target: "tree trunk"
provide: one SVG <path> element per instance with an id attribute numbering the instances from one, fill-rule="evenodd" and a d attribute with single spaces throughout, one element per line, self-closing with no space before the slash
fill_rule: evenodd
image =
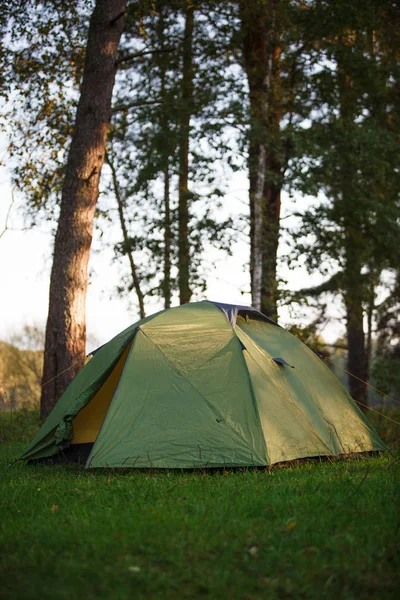
<path id="1" fill-rule="evenodd" d="M 171 307 L 171 253 L 172 239 L 171 222 L 170 199 L 170 183 L 169 168 L 168 164 L 164 172 L 164 248 L 164 279 L 163 283 L 164 301 L 164 306 L 166 310 Z"/>
<path id="2" fill-rule="evenodd" d="M 338 201 L 342 203 L 344 215 L 345 247 L 344 287 L 343 291 L 346 310 L 346 321 L 348 344 L 348 383 L 350 394 L 364 412 L 368 407 L 367 370 L 367 361 L 365 343 L 363 302 L 364 298 L 364 282 L 362 274 L 363 256 L 362 223 L 362 217 L 353 201 L 358 196 L 353 184 L 353 176 L 351 164 L 343 153 L 340 171 L 341 197 Z M 357 98 L 351 78 L 346 71 L 339 46 L 336 56 L 338 65 L 338 77 L 340 93 L 340 116 L 343 128 L 349 132 L 353 126 Z M 344 46 L 354 42 L 345 34 L 340 41 Z"/>
<path id="3" fill-rule="evenodd" d="M 86 296 L 88 281 L 88 263 L 92 238 L 93 221 L 99 190 L 100 175 L 104 159 L 106 139 L 110 123 L 112 93 L 115 79 L 118 48 L 125 21 L 126 0 L 97 0 L 89 25 L 85 64 L 73 136 L 69 153 L 62 193 L 59 221 L 55 239 L 53 263 L 50 282 L 49 307 L 46 331 L 41 403 L 41 418 L 45 418 L 84 362 L 86 338 Z"/>
<path id="4" fill-rule="evenodd" d="M 125 219 L 123 203 L 118 182 L 117 175 L 114 164 L 108 153 L 107 158 L 107 162 L 111 169 L 114 191 L 115 196 L 117 201 L 118 211 L 125 249 L 129 261 L 133 286 L 137 296 L 139 307 L 139 313 L 141 319 L 145 318 L 144 296 L 141 287 L 139 275 L 138 275 L 136 266 L 130 246 L 128 233 Z"/>
<path id="5" fill-rule="evenodd" d="M 185 28 L 183 46 L 182 87 L 181 126 L 179 156 L 179 189 L 178 212 L 178 272 L 180 304 L 188 303 L 191 297 L 190 280 L 190 255 L 189 232 L 189 191 L 188 187 L 189 171 L 189 149 L 190 121 L 193 103 L 193 54 L 194 6 L 190 0 L 186 0 L 186 7 Z"/>
<path id="6" fill-rule="evenodd" d="M 169 55 L 162 52 L 167 49 L 166 43 L 164 11 L 165 5 L 165 0 L 158 0 L 156 5 L 159 16 L 158 23 L 158 41 L 160 52 L 158 56 L 161 84 L 160 94 L 161 102 L 160 110 L 161 118 L 161 128 L 164 141 L 162 151 L 164 167 L 163 173 L 164 185 L 164 242 L 163 265 L 164 274 L 162 286 L 164 299 L 164 306 L 166 310 L 171 307 L 171 250 L 173 241 L 171 216 L 170 197 L 170 159 L 173 149 L 170 141 L 171 137 L 171 133 L 169 125 L 167 95 L 166 78 L 167 71 L 169 64 Z"/>
<path id="7" fill-rule="evenodd" d="M 366 375 L 365 380 L 369 384 L 370 376 L 370 372 L 372 357 L 372 338 L 373 316 L 375 308 L 375 273 L 370 271 L 369 275 L 371 279 L 369 283 L 368 289 L 367 312 L 367 329 L 366 352 L 366 364 L 365 371 Z"/>
<path id="8" fill-rule="evenodd" d="M 363 301 L 363 280 L 361 270 L 361 265 L 357 259 L 358 248 L 354 247 L 354 232 L 350 228 L 347 234 L 347 247 L 345 285 L 344 297 L 346 309 L 346 319 L 348 346 L 348 354 L 347 369 L 349 372 L 348 379 L 349 391 L 354 400 L 359 403 L 361 410 L 366 411 L 368 406 L 367 369 L 367 360 L 365 344 Z"/>
<path id="9" fill-rule="evenodd" d="M 263 246 L 262 277 L 261 292 L 261 311 L 274 320 L 278 320 L 277 307 L 278 292 L 277 279 L 277 259 L 280 231 L 281 189 L 282 165 L 272 149 L 267 155 L 267 174 L 264 185 L 263 201 L 264 211 L 263 236 L 262 242 Z M 269 129 L 272 134 L 272 148 L 278 141 L 280 130 L 280 114 L 272 101 L 269 118 Z M 274 78 L 280 78 L 276 67 L 279 63 L 279 48 L 275 47 L 274 52 Z"/>
<path id="10" fill-rule="evenodd" d="M 278 0 L 258 1 L 250 4 L 244 0 L 239 0 L 244 64 L 249 87 L 250 107 L 249 182 L 250 208 L 250 264 L 252 303 L 254 307 L 275 319 L 277 318 L 277 293 L 276 272 L 277 252 L 279 237 L 281 166 L 278 152 L 280 125 L 279 95 L 280 91 L 280 63 L 279 26 L 277 16 Z"/>

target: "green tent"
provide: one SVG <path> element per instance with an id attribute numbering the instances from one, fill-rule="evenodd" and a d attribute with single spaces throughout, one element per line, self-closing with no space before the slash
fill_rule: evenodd
<path id="1" fill-rule="evenodd" d="M 253 308 L 202 301 L 169 309 L 137 322 L 96 351 L 62 396 L 35 438 L 21 458 L 30 460 L 53 456 L 61 452 L 66 458 L 86 455 L 86 467 L 138 467 L 172 468 L 262 466 L 304 457 L 329 456 L 384 449 L 383 443 L 341 384 L 319 357 L 292 335 Z"/>

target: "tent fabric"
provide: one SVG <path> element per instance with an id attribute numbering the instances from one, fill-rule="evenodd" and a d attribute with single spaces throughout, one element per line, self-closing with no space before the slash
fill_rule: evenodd
<path id="1" fill-rule="evenodd" d="M 67 447 L 73 436 L 73 429 L 72 422 L 74 418 L 90 401 L 105 382 L 123 353 L 126 346 L 132 339 L 136 328 L 147 321 L 149 317 L 129 327 L 103 346 L 86 364 L 73 380 L 57 403 L 34 439 L 21 458 L 37 459 L 53 455 Z"/>
<path id="2" fill-rule="evenodd" d="M 22 457 L 29 460 L 52 456 L 75 444 L 93 444 L 85 467 L 174 468 L 264 466 L 293 459 L 315 456 L 336 456 L 353 452 L 384 450 L 384 445 L 342 385 L 321 359 L 291 334 L 252 308 L 202 301 L 166 310 L 139 321 L 100 348 L 71 383 Z"/>
<path id="3" fill-rule="evenodd" d="M 115 366 L 110 373 L 104 383 L 95 394 L 92 399 L 74 418 L 72 422 L 73 428 L 73 444 L 92 443 L 96 440 L 100 428 L 103 422 L 120 379 L 132 342 L 129 342 Z"/>
<path id="4" fill-rule="evenodd" d="M 268 322 L 272 324 L 276 324 L 273 320 L 267 317 L 262 313 L 255 308 L 241 305 L 235 305 L 216 302 L 212 303 L 219 308 L 226 316 L 231 323 L 232 327 L 235 327 L 238 314 L 240 314 L 243 316 L 247 315 L 251 315 L 253 318 L 257 318 Z"/>

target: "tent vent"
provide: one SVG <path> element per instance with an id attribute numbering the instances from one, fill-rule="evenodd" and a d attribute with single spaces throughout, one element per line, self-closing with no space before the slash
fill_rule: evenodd
<path id="1" fill-rule="evenodd" d="M 284 366 L 288 366 L 292 368 L 296 368 L 295 367 L 286 362 L 283 358 L 279 357 L 274 357 L 273 360 L 278 364 Z"/>

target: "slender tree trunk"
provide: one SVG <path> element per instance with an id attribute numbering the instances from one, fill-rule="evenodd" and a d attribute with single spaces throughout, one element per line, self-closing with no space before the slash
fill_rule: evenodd
<path id="1" fill-rule="evenodd" d="M 182 86 L 181 129 L 179 153 L 179 189 L 178 212 L 178 271 L 180 304 L 189 303 L 192 293 L 190 287 L 190 255 L 189 232 L 189 190 L 188 186 L 189 172 L 189 150 L 190 120 L 192 112 L 193 100 L 193 43 L 194 21 L 194 6 L 190 0 L 186 0 L 185 30 L 184 34 L 183 47 Z"/>
<path id="2" fill-rule="evenodd" d="M 346 321 L 348 345 L 348 360 L 347 364 L 349 373 L 348 380 L 350 395 L 358 402 L 361 409 L 365 411 L 368 404 L 368 395 L 367 380 L 368 376 L 367 367 L 367 358 L 365 345 L 363 299 L 363 287 L 364 283 L 361 271 L 361 265 L 358 259 L 358 254 L 359 250 L 354 244 L 356 234 L 351 228 L 347 232 L 347 249 L 345 283 L 345 291 L 344 295 L 346 310 Z"/>
<path id="3" fill-rule="evenodd" d="M 169 168 L 168 164 L 164 172 L 164 212 L 165 210 L 164 219 L 165 220 L 164 227 L 164 280 L 163 284 L 164 298 L 164 305 L 166 309 L 171 307 L 171 254 L 172 238 L 171 221 L 170 198 L 170 181 Z"/>
<path id="4" fill-rule="evenodd" d="M 367 308 L 367 330 L 366 353 L 366 365 L 365 369 L 366 375 L 365 381 L 369 383 L 371 362 L 372 358 L 372 326 L 373 316 L 375 308 L 375 275 L 370 272 L 371 279 L 369 283 L 368 295 Z"/>
<path id="5" fill-rule="evenodd" d="M 62 393 L 83 364 L 85 356 L 86 330 L 86 296 L 88 281 L 88 263 L 92 238 L 93 218 L 98 197 L 100 175 L 104 159 L 106 139 L 110 124 L 112 91 L 114 86 L 118 48 L 125 22 L 126 0 L 97 0 L 90 22 L 88 36 L 85 65 L 73 136 L 69 153 L 62 193 L 60 213 L 54 248 L 54 255 L 50 283 L 49 308 L 46 331 L 41 403 L 41 418 L 46 417 Z"/>
<path id="6" fill-rule="evenodd" d="M 279 144 L 280 126 L 279 94 L 280 84 L 280 60 L 279 29 L 277 14 L 279 0 L 258 0 L 252 4 L 244 0 L 239 0 L 244 64 L 249 87 L 250 105 L 250 134 L 249 157 L 250 205 L 250 265 L 252 300 L 253 306 L 275 319 L 277 318 L 277 297 L 276 266 L 279 237 L 281 166 L 277 148 Z"/>
<path id="7" fill-rule="evenodd" d="M 171 307 L 171 251 L 173 238 L 172 233 L 171 211 L 170 202 L 170 158 L 173 151 L 172 146 L 170 142 L 171 134 L 169 126 L 167 97 L 166 74 L 169 62 L 168 54 L 162 53 L 158 54 L 161 83 L 160 97 L 162 102 L 160 107 L 161 115 L 161 127 L 164 140 L 163 149 L 163 161 L 165 165 L 163 173 L 164 183 L 164 243 L 163 266 L 164 273 L 163 284 L 164 307 L 167 309 Z M 158 41 L 160 50 L 166 49 L 165 29 L 164 10 L 165 0 L 158 0 L 157 5 L 157 10 L 159 15 L 158 26 Z"/>
<path id="8" fill-rule="evenodd" d="M 125 219 L 123 203 L 118 182 L 116 170 L 113 161 L 108 153 L 106 159 L 111 170 L 113 183 L 114 193 L 117 201 L 118 211 L 125 249 L 129 261 L 133 286 L 137 296 L 139 307 L 139 313 L 141 319 L 145 318 L 144 296 L 141 287 L 140 279 L 137 270 L 130 245 L 128 232 Z"/>
<path id="9" fill-rule="evenodd" d="M 273 70 L 271 84 L 271 98 L 268 119 L 268 131 L 270 143 L 270 150 L 267 157 L 267 174 L 265 180 L 263 197 L 264 213 L 263 236 L 263 268 L 261 294 L 261 311 L 274 320 L 278 319 L 277 308 L 278 291 L 277 280 L 277 259 L 280 231 L 281 191 L 282 167 L 281 160 L 276 151 L 279 146 L 280 136 L 280 122 L 281 118 L 279 106 L 281 101 L 279 97 L 280 91 L 280 49 L 276 41 L 273 50 Z"/>

